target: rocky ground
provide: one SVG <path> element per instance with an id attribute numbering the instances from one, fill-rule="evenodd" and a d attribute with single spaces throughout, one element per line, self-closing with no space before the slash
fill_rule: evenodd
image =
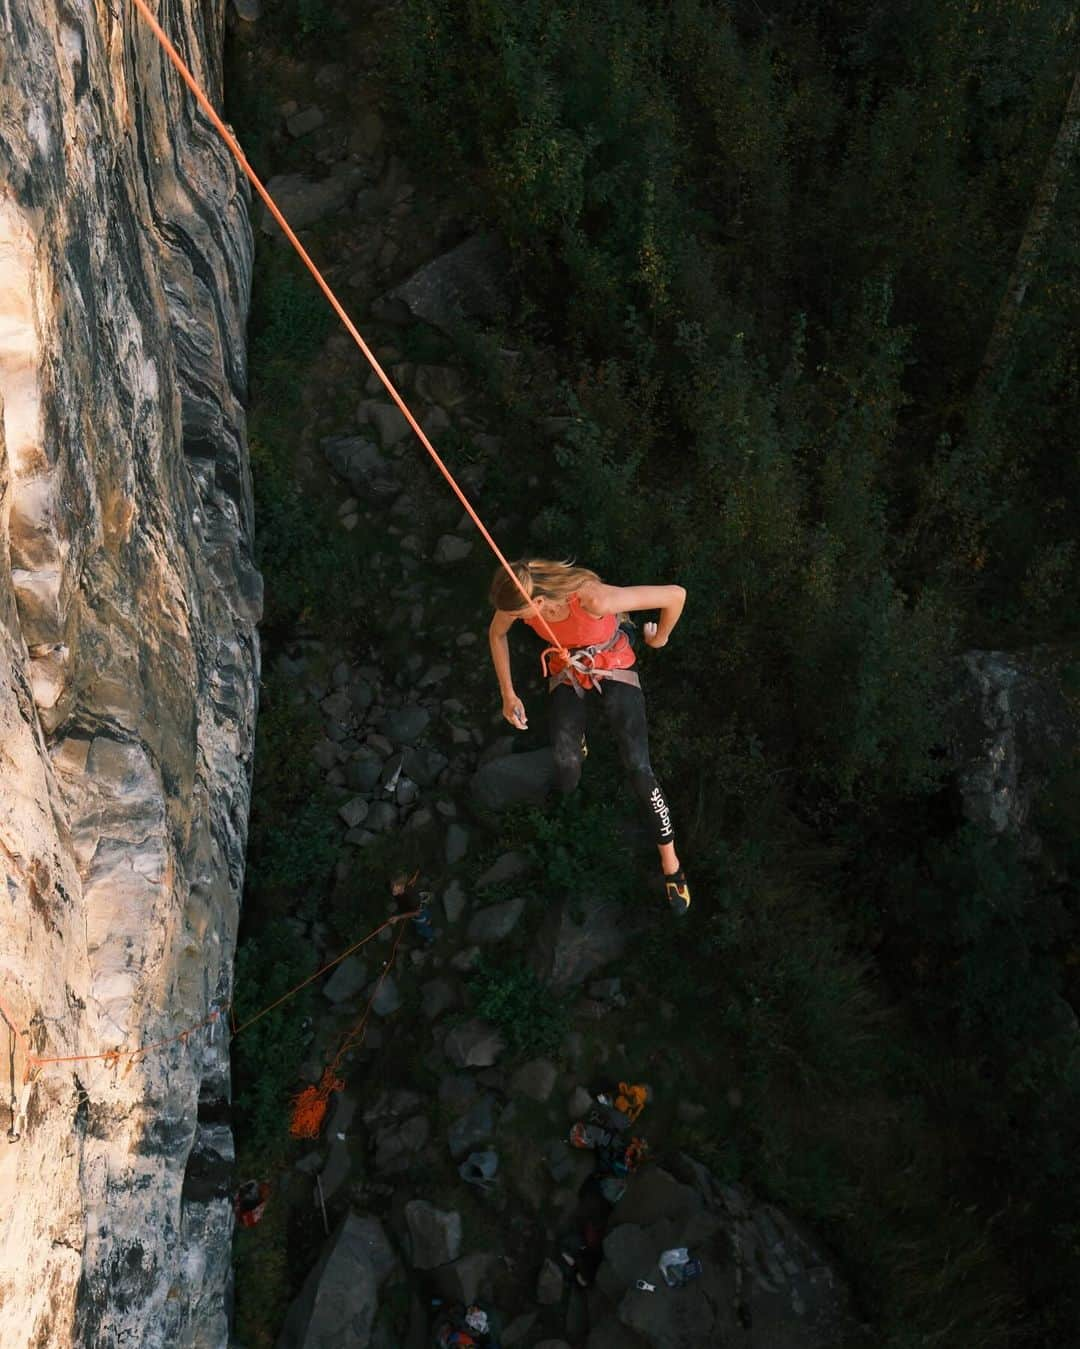
<path id="1" fill-rule="evenodd" d="M 388 839 L 407 840 L 421 864 L 436 940 L 408 929 L 393 969 L 376 988 L 394 934 L 339 965 L 322 985 L 303 1073 L 313 1082 L 374 993 L 374 1015 L 317 1142 L 296 1146 L 291 1172 L 275 1179 L 274 1204 L 287 1211 L 292 1284 L 311 1266 L 277 1341 L 285 1349 L 327 1343 L 426 1346 L 438 1301 L 482 1301 L 494 1312 L 504 1346 L 688 1349 L 745 1344 L 801 1349 L 863 1342 L 849 1296 L 815 1237 L 741 1186 L 723 1183 L 684 1149 L 706 1110 L 699 1083 L 667 1044 L 686 1035 L 649 981 L 636 942 L 661 903 L 642 869 L 642 908 L 557 886 L 534 849 L 511 847 L 497 820 L 508 805 L 545 803 L 552 769 L 540 727 L 521 746 L 500 718 L 486 648 L 483 597 L 492 563 L 475 529 L 344 332 L 333 332 L 304 395 L 308 414 L 294 469 L 306 494 L 323 502 L 364 559 L 365 594 L 341 634 L 307 629 L 267 637 L 271 694 L 304 705 L 322 726 L 310 753 L 336 810 L 341 849 L 334 885 L 348 889 L 367 855 L 391 856 Z M 288 168 L 269 187 L 321 262 L 409 405 L 481 507 L 509 446 L 458 341 L 461 316 L 488 321 L 499 315 L 507 265 L 500 245 L 454 201 L 416 181 L 387 122 L 374 68 L 378 7 L 351 24 L 339 61 L 275 52 L 273 140 Z M 580 1192 L 597 1159 L 567 1145 L 568 1126 L 588 1111 L 597 1082 L 649 1079 L 657 1095 L 636 1126 L 652 1153 L 610 1215 L 595 1286 L 578 1288 L 559 1259 L 560 1243 L 574 1232 Z M 543 1048 L 477 1015 L 478 972 L 495 970 L 508 981 L 538 979 L 556 1015 Z M 299 912 L 288 920 L 312 967 L 342 948 L 332 924 Z M 684 1289 L 665 1288 L 655 1261 L 664 1248 L 687 1244 L 703 1261 L 703 1277 Z M 507 549 L 527 544 L 529 501 L 488 521 Z M 258 21 L 234 19 L 240 62 L 265 60 Z M 719 1063 L 708 1091 L 739 1109 L 740 1083 Z M 557 438 L 566 411 L 553 398 L 538 431 Z M 513 371 L 517 353 L 492 343 L 494 367 Z M 377 917 L 395 911 L 386 872 Z M 634 865 L 622 839 L 613 840 L 620 865 Z M 279 246 L 264 216 L 264 249 Z"/>

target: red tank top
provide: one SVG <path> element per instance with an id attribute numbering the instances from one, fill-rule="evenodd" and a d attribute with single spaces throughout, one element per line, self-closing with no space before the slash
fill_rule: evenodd
<path id="1" fill-rule="evenodd" d="M 569 611 L 567 617 L 557 622 L 548 621 L 548 626 L 566 649 L 601 645 L 613 637 L 618 627 L 618 617 L 614 614 L 596 617 L 582 610 L 577 594 L 573 593 L 568 598 Z M 625 632 L 619 641 L 608 650 L 597 653 L 595 660 L 596 669 L 625 669 L 635 664 L 635 653 Z M 524 617 L 524 621 L 547 643 L 551 638 L 533 615 Z M 556 654 L 552 654 L 548 668 L 552 674 L 558 674 L 566 665 Z"/>

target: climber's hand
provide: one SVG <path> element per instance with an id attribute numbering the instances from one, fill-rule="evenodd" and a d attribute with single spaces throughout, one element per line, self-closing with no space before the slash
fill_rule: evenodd
<path id="1" fill-rule="evenodd" d="M 502 710 L 504 718 L 517 729 L 522 730 L 527 729 L 527 718 L 523 704 L 519 698 L 512 696 L 504 700 Z"/>

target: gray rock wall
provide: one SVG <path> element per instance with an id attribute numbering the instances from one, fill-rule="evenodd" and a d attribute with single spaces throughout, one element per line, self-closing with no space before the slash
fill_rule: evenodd
<path id="1" fill-rule="evenodd" d="M 251 561 L 251 503 L 242 406 L 251 245 L 245 186 L 127 2 L 2 0 L 0 15 L 0 866 L 0 1000 L 15 1024 L 16 1118 L 0 1105 L 0 1125 L 21 1135 L 0 1150 L 0 1346 L 224 1346 L 231 1214 L 227 1196 L 230 1140 L 214 1109 L 229 1091 L 223 1027 L 119 1065 L 100 1060 L 45 1065 L 24 1083 L 27 1056 L 85 1056 L 165 1038 L 206 1016 L 213 999 L 228 999 L 243 865 L 258 671 L 260 583 Z M 160 0 L 159 17 L 220 103 L 223 0 Z M 7 1105 L 7 1053 L 0 1074 Z"/>

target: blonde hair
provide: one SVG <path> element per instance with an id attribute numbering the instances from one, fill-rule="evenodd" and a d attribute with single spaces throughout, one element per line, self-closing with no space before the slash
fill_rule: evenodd
<path id="1" fill-rule="evenodd" d="M 511 568 L 529 597 L 563 600 L 589 582 L 600 582 L 599 576 L 592 570 L 574 565 L 572 561 L 560 561 L 542 558 L 534 558 L 511 563 Z M 490 602 L 496 610 L 507 612 L 519 611 L 525 607 L 527 602 L 501 565 L 495 572 L 489 591 Z"/>

